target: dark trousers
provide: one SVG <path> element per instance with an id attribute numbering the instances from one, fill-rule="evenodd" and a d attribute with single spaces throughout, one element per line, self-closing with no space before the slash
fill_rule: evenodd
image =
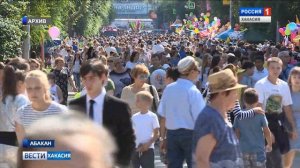
<path id="1" fill-rule="evenodd" d="M 150 149 L 146 151 L 141 153 L 135 151 L 133 155 L 132 164 L 133 168 L 140 168 L 140 165 L 143 168 L 152 168 L 156 167 L 154 165 L 154 150 L 152 148 L 148 148 Z"/>
<path id="2" fill-rule="evenodd" d="M 279 148 L 277 146 L 273 145 L 272 147 L 272 151 L 268 153 L 267 153 L 266 157 L 267 155 L 267 159 L 266 166 L 268 168 L 282 168 L 282 160 L 281 156 L 282 158 Z"/>
<path id="3" fill-rule="evenodd" d="M 192 143 L 193 131 L 191 130 L 183 129 L 180 129 L 176 130 L 167 130 L 167 151 L 168 167 L 173 168 L 183 168 L 183 164 L 184 160 L 185 160 L 188 166 L 188 168 L 192 168 Z"/>
<path id="4" fill-rule="evenodd" d="M 272 113 L 270 114 L 266 113 L 266 116 L 268 120 L 269 124 L 269 126 L 268 124 L 270 130 L 273 134 L 275 138 L 275 142 L 272 146 L 272 151 L 269 153 L 267 153 L 267 162 L 266 164 L 267 168 L 282 168 L 282 154 L 284 154 L 288 152 L 290 150 L 288 134 L 283 126 L 283 113 L 281 114 Z"/>

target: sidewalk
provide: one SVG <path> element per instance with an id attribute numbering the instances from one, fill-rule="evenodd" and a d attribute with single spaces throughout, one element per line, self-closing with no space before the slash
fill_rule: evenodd
<path id="1" fill-rule="evenodd" d="M 296 154 L 292 168 L 299 168 L 300 166 L 300 153 Z"/>

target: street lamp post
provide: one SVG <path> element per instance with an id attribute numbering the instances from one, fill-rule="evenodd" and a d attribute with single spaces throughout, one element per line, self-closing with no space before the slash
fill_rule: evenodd
<path id="1" fill-rule="evenodd" d="M 279 33 L 280 32 L 276 31 L 276 43 L 278 43 L 280 39 Z M 276 24 L 276 30 L 279 30 L 279 21 L 277 19 Z"/>
<path id="2" fill-rule="evenodd" d="M 28 34 L 26 38 L 27 39 L 24 39 L 22 46 L 22 57 L 25 59 L 29 59 L 30 51 L 30 25 L 23 25 L 23 30 L 27 32 Z"/>

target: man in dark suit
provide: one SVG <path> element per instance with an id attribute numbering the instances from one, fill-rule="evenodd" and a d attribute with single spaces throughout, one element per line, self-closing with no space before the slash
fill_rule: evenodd
<path id="1" fill-rule="evenodd" d="M 104 88 L 105 82 L 107 81 L 108 69 L 101 61 L 95 60 L 90 60 L 82 65 L 80 69 L 80 75 L 85 86 L 87 93 L 88 94 L 76 99 L 69 102 L 69 108 L 73 110 L 81 112 L 87 115 L 95 122 L 103 126 L 108 129 L 113 136 L 119 151 L 116 154 L 115 160 L 118 166 L 124 167 L 129 165 L 131 158 L 135 145 L 135 139 L 131 121 L 131 112 L 130 108 L 128 104 L 119 99 L 105 94 L 106 92 Z"/>

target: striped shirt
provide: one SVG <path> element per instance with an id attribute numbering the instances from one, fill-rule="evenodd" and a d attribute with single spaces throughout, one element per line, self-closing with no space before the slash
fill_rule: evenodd
<path id="1" fill-rule="evenodd" d="M 234 108 L 228 113 L 227 113 L 229 121 L 233 122 L 232 123 L 234 122 L 230 120 L 234 119 L 238 119 L 238 120 L 254 117 L 255 114 L 253 109 L 252 109 L 245 111 L 241 110 L 240 104 L 238 100 L 236 100 Z M 231 114 L 233 114 L 233 118 L 231 118 Z"/>
<path id="2" fill-rule="evenodd" d="M 42 118 L 53 115 L 59 114 L 65 112 L 67 112 L 67 107 L 59 104 L 53 101 L 52 101 L 50 105 L 47 110 L 43 111 L 37 111 L 33 109 L 31 104 L 23 106 L 17 111 L 16 122 L 23 126 L 25 129 L 25 130 L 34 122 Z"/>
<path id="3" fill-rule="evenodd" d="M 242 110 L 240 105 L 239 100 L 236 100 L 235 105 L 233 109 L 227 113 L 227 117 L 230 122 L 233 123 L 234 119 L 238 119 L 238 120 L 254 117 L 255 113 L 253 109 L 248 110 L 244 111 Z M 207 86 L 204 92 L 208 92 L 206 94 L 206 99 L 205 97 L 207 104 L 210 104 L 210 93 L 209 88 L 207 83 Z"/>

